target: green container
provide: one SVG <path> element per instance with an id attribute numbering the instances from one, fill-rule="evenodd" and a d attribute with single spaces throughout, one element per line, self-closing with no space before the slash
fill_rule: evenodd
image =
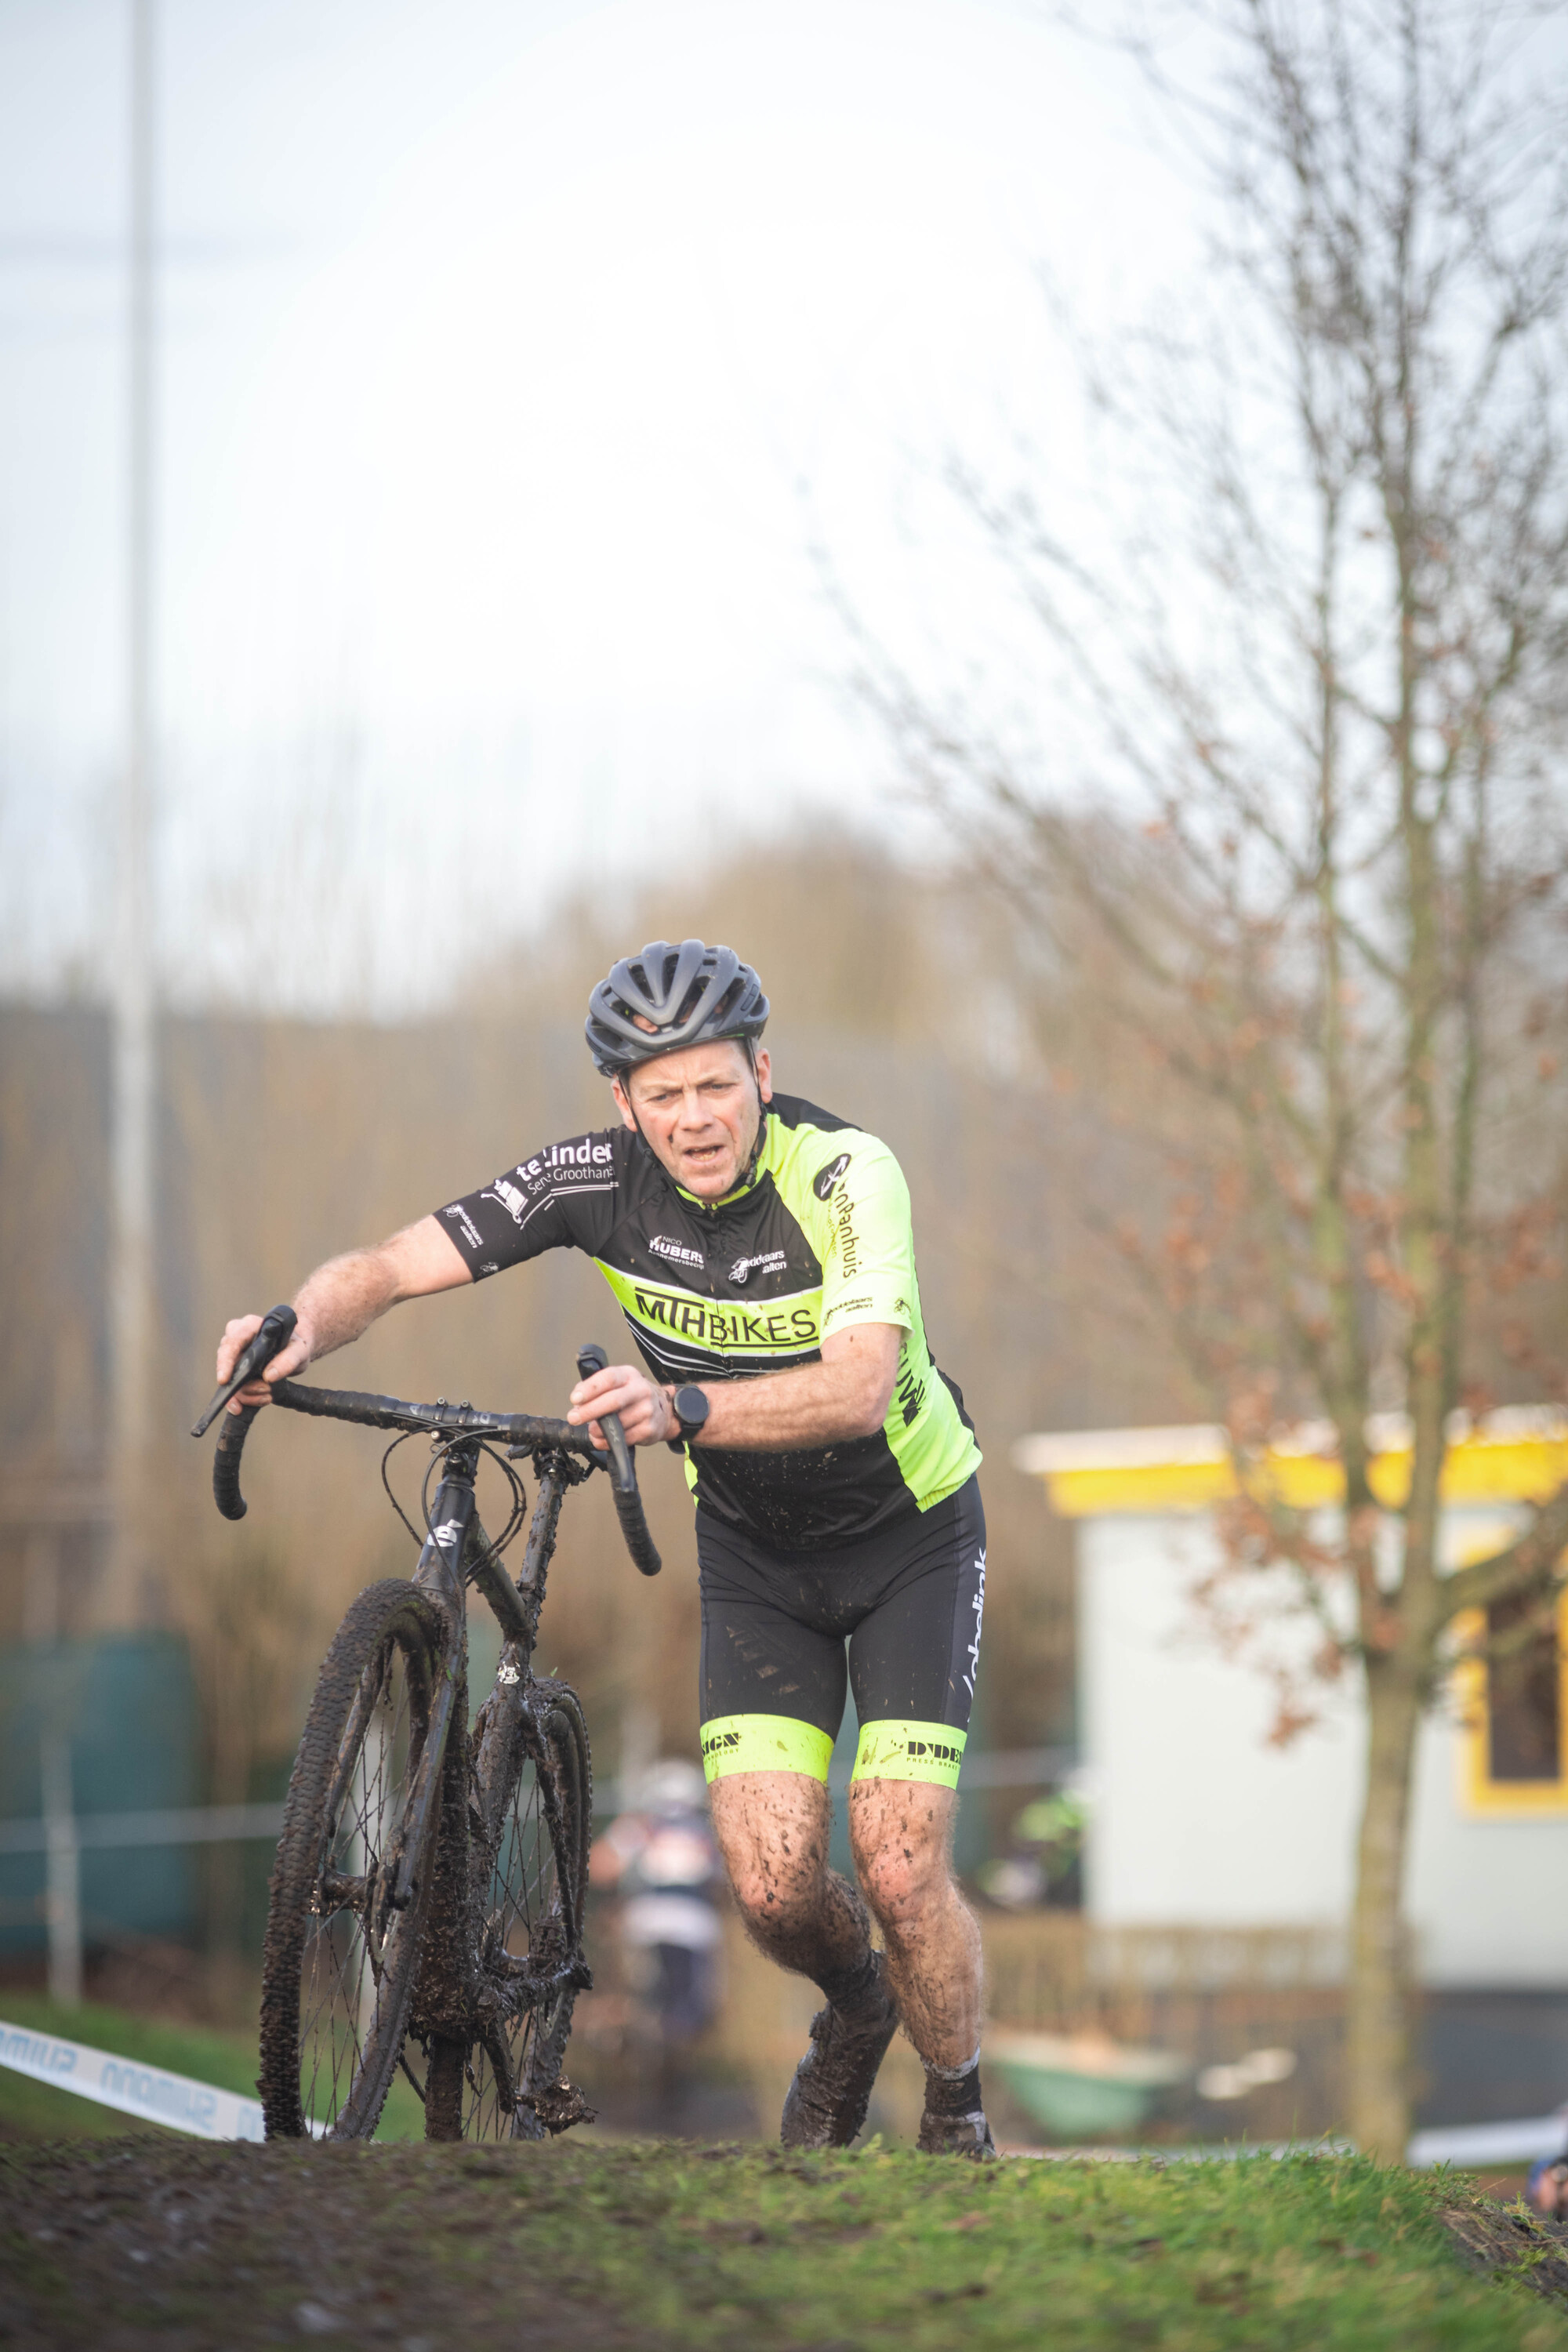
<path id="1" fill-rule="evenodd" d="M 1055 2137 L 1069 2140 L 1126 2135 L 1145 2122 L 1162 2092 L 1189 2074 L 1189 2061 L 1168 2052 L 1068 2037 L 1001 2031 L 986 2035 L 984 2059 L 988 2070 L 997 2073 L 1024 2110 Z"/>

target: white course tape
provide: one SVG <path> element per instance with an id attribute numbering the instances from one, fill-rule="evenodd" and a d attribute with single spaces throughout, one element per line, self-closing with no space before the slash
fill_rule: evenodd
<path id="1" fill-rule="evenodd" d="M 265 2137 L 262 2109 L 257 2101 L 61 2038 L 32 2032 L 0 2021 L 0 2065 L 117 2110 L 173 2129 L 208 2139 L 261 2141 Z"/>
<path id="2" fill-rule="evenodd" d="M 1484 2165 L 1516 2166 L 1545 2157 L 1558 2157 L 1568 2145 L 1568 2113 L 1562 2109 L 1547 2116 L 1468 2126 L 1433 2127 L 1417 2132 L 1407 2144 L 1406 2163 L 1414 2168 L 1430 2168 L 1444 2163 L 1468 2168 Z"/>

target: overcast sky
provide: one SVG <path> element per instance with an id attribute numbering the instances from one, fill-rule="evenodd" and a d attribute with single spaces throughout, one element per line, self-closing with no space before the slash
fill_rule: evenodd
<path id="1" fill-rule="evenodd" d="M 795 805 L 892 824 L 882 749 L 841 697 L 850 655 L 809 560 L 815 536 L 876 625 L 955 642 L 973 619 L 973 578 L 944 563 L 935 476 L 950 448 L 1001 460 L 1013 433 L 1067 434 L 1071 398 L 1036 280 L 1043 262 L 1094 324 L 1192 268 L 1197 226 L 1179 180 L 1152 158 L 1128 70 L 1026 5 L 958 0 L 160 0 L 160 208 L 163 236 L 158 582 L 162 934 L 168 986 L 185 998 L 226 987 L 297 1003 L 414 1003 L 574 880 L 616 881 L 763 834 Z M 129 0 L 0 0 L 0 983 L 47 986 L 93 970 L 123 703 L 124 237 Z"/>

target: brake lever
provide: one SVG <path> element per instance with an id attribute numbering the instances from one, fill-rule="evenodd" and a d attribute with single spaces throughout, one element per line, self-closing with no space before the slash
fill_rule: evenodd
<path id="1" fill-rule="evenodd" d="M 629 1447 L 618 1413 L 596 1414 L 605 1433 L 614 1466 L 615 1481 L 621 1494 L 636 1492 L 636 1476 Z M 580 1378 L 584 1381 L 606 1368 L 607 1357 L 603 1348 L 595 1343 L 586 1343 L 578 1350 L 577 1364 Z"/>
<path id="2" fill-rule="evenodd" d="M 218 1390 L 191 1432 L 193 1437 L 201 1438 L 238 1390 L 255 1379 L 291 1339 L 298 1321 L 294 1308 L 285 1303 L 268 1311 L 239 1358 L 230 1380 Z"/>

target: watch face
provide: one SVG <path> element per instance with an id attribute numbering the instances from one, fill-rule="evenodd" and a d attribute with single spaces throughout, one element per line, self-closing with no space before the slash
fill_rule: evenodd
<path id="1" fill-rule="evenodd" d="M 674 1410 L 678 1420 L 685 1430 L 700 1429 L 705 1423 L 710 1411 L 709 1401 L 704 1392 L 694 1386 L 687 1385 L 677 1390 L 673 1399 Z"/>

